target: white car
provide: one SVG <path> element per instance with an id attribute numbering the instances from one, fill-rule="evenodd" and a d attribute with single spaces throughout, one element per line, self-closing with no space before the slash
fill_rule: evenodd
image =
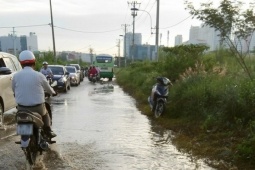
<path id="1" fill-rule="evenodd" d="M 12 89 L 12 79 L 14 74 L 18 71 L 22 69 L 22 68 L 19 61 L 18 61 L 17 57 L 11 54 L 0 52 L 0 125 L 4 124 L 3 123 L 4 112 L 5 112 L 16 107 L 17 104 L 16 103 Z"/>

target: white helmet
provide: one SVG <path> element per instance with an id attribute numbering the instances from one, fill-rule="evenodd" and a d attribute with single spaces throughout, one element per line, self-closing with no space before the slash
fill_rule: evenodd
<path id="1" fill-rule="evenodd" d="M 49 64 L 45 61 L 44 60 L 43 65 L 47 65 Z"/>
<path id="2" fill-rule="evenodd" d="M 22 65 L 25 64 L 31 64 L 35 63 L 35 58 L 34 54 L 30 51 L 29 50 L 26 50 L 22 51 L 19 55 L 19 60 Z"/>

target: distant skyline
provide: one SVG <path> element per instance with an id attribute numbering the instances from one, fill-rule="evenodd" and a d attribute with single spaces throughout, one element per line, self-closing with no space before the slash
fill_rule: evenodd
<path id="1" fill-rule="evenodd" d="M 131 6 L 127 3 L 133 1 L 121 0 L 60 0 L 52 0 L 53 19 L 56 45 L 56 51 L 75 51 L 88 53 L 90 48 L 94 49 L 95 53 L 107 53 L 113 55 L 118 54 L 118 49 L 117 45 L 118 39 L 121 39 L 121 55 L 123 50 L 123 37 L 119 36 L 124 34 L 124 24 L 129 24 L 127 32 L 132 32 L 132 25 Z M 50 24 L 50 9 L 49 0 L 0 0 L 1 7 L 0 14 L 0 36 L 5 36 L 13 33 L 13 27 L 17 36 L 24 35 L 29 35 L 29 32 L 35 32 L 38 38 L 38 44 L 39 50 L 53 50 L 52 39 L 52 34 Z M 187 41 L 189 36 L 189 30 L 191 26 L 198 26 L 202 23 L 197 20 L 192 20 L 189 12 L 185 10 L 184 0 L 178 1 L 160 0 L 160 12 L 159 31 L 162 35 L 161 44 L 167 46 L 167 33 L 169 30 L 169 46 L 174 46 L 174 40 L 176 35 L 183 35 L 183 41 Z M 156 33 L 154 28 L 156 24 L 156 0 L 139 0 L 140 6 L 136 6 L 141 10 L 137 12 L 135 24 L 135 33 L 142 33 L 142 43 L 155 44 L 155 35 L 150 32 Z M 197 5 L 204 2 L 208 2 L 208 0 L 192 0 Z"/>

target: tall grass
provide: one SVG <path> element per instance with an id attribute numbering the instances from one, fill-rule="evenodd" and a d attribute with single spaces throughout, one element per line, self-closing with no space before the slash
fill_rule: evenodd
<path id="1" fill-rule="evenodd" d="M 255 148 L 254 144 L 255 138 L 255 81 L 251 80 L 227 50 L 220 50 L 213 53 L 190 53 L 181 51 L 182 56 L 177 53 L 167 51 L 161 51 L 161 55 L 164 56 L 159 62 L 144 62 L 134 63 L 128 67 L 120 71 L 117 75 L 117 80 L 119 84 L 125 87 L 134 94 L 138 100 L 144 103 L 147 102 L 147 97 L 150 93 L 151 88 L 155 81 L 155 77 L 160 76 L 165 76 L 172 80 L 174 84 L 170 91 L 169 99 L 170 101 L 167 105 L 167 113 L 163 117 L 167 119 L 184 119 L 194 123 L 194 125 L 207 131 L 213 129 L 218 129 L 218 131 L 227 131 L 232 133 L 226 133 L 226 137 L 230 134 L 242 134 L 242 139 L 235 148 L 231 148 L 238 154 L 234 155 L 241 158 L 245 156 L 255 161 Z M 254 72 L 255 60 L 252 58 L 247 58 L 248 68 Z"/>

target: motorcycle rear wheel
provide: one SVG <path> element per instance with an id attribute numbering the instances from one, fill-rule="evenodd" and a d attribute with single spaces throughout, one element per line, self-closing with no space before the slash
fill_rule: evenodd
<path id="1" fill-rule="evenodd" d="M 38 148 L 35 136 L 31 136 L 29 144 L 25 151 L 25 154 L 28 161 L 30 165 L 35 165 L 36 161 L 37 154 L 38 152 Z"/>
<path id="2" fill-rule="evenodd" d="M 156 118 L 160 117 L 163 113 L 165 109 L 165 105 L 163 101 L 158 101 L 155 108 L 154 114 Z"/>

